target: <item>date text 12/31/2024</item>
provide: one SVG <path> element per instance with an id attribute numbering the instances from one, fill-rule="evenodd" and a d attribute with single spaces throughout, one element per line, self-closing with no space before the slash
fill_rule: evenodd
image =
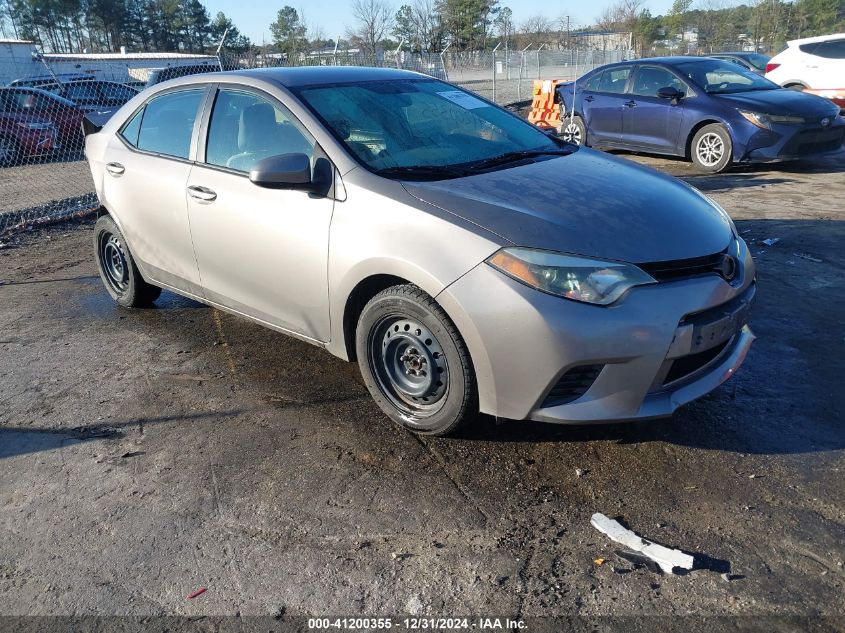
<path id="1" fill-rule="evenodd" d="M 525 624 L 523 620 L 506 618 L 490 617 L 466 618 L 431 617 L 393 618 L 378 618 L 355 617 L 351 618 L 308 618 L 308 630 L 389 630 L 394 628 L 409 630 L 477 630 L 481 631 L 494 630 L 503 630 L 508 631 L 525 629 Z"/>

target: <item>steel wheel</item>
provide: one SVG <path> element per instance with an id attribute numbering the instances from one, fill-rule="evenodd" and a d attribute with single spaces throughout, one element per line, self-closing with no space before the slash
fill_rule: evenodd
<path id="1" fill-rule="evenodd" d="M 439 342 L 432 332 L 417 320 L 398 315 L 390 315 L 381 319 L 371 331 L 369 360 L 372 372 L 382 393 L 407 417 L 415 419 L 430 417 L 442 408 L 449 390 L 449 371 L 446 357 Z"/>
<path id="2" fill-rule="evenodd" d="M 700 137 L 695 149 L 699 162 L 706 167 L 715 167 L 722 159 L 725 152 L 725 147 L 721 137 L 714 132 L 709 132 Z"/>
<path id="3" fill-rule="evenodd" d="M 564 140 L 577 145 L 582 145 L 582 135 L 580 126 L 572 122 L 565 124 L 562 132 L 562 136 Z"/>
<path id="4" fill-rule="evenodd" d="M 104 231 L 99 237 L 98 252 L 104 274 L 105 280 L 118 295 L 122 295 L 127 291 L 129 284 L 129 267 L 124 249 L 118 236 Z"/>

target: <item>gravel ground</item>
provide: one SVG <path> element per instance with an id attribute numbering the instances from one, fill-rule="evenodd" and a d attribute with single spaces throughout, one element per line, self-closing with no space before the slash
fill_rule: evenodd
<path id="1" fill-rule="evenodd" d="M 387 615 L 393 614 L 539 616 L 756 616 L 731 621 L 778 631 L 843 630 L 845 527 L 843 392 L 845 316 L 845 162 L 839 157 L 819 162 L 746 169 L 719 176 L 698 176 L 684 162 L 630 156 L 695 184 L 727 208 L 757 256 L 760 292 L 750 324 L 759 337 L 737 377 L 665 421 L 587 428 L 481 420 L 461 439 L 420 439 L 392 426 L 370 401 L 356 368 L 303 343 L 166 292 L 155 310 L 127 311 L 114 307 L 94 274 L 90 223 L 66 225 L 23 235 L 0 250 L 0 615 Z M 661 576 L 618 559 L 611 543 L 588 524 L 596 511 L 620 518 L 645 537 L 701 555 L 706 567 L 682 576 Z M 650 630 L 666 628 L 667 620 L 641 620 Z M 200 586 L 208 589 L 200 597 L 185 599 Z M 685 619 L 685 631 L 705 620 Z"/>

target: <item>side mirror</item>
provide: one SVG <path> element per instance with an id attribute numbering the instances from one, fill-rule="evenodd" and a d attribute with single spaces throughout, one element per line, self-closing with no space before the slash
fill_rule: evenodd
<path id="1" fill-rule="evenodd" d="M 673 87 L 662 87 L 657 92 L 657 96 L 662 99 L 676 101 L 683 97 L 684 93 Z"/>
<path id="2" fill-rule="evenodd" d="M 266 158 L 255 163 L 249 173 L 249 178 L 252 183 L 261 187 L 283 189 L 297 189 L 309 191 L 313 188 L 311 162 L 308 156 L 302 153 L 290 153 Z"/>

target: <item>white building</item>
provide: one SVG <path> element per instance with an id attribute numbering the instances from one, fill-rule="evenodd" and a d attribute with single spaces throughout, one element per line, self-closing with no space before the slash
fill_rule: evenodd
<path id="1" fill-rule="evenodd" d="M 124 50 L 120 53 L 87 53 L 73 54 L 51 53 L 39 55 L 33 42 L 24 40 L 8 40 L 0 39 L 0 84 L 4 85 L 16 79 L 38 76 L 84 74 L 117 81 L 146 81 L 150 70 L 174 66 L 193 65 L 218 65 L 217 57 L 210 55 L 175 53 L 131 53 Z"/>

